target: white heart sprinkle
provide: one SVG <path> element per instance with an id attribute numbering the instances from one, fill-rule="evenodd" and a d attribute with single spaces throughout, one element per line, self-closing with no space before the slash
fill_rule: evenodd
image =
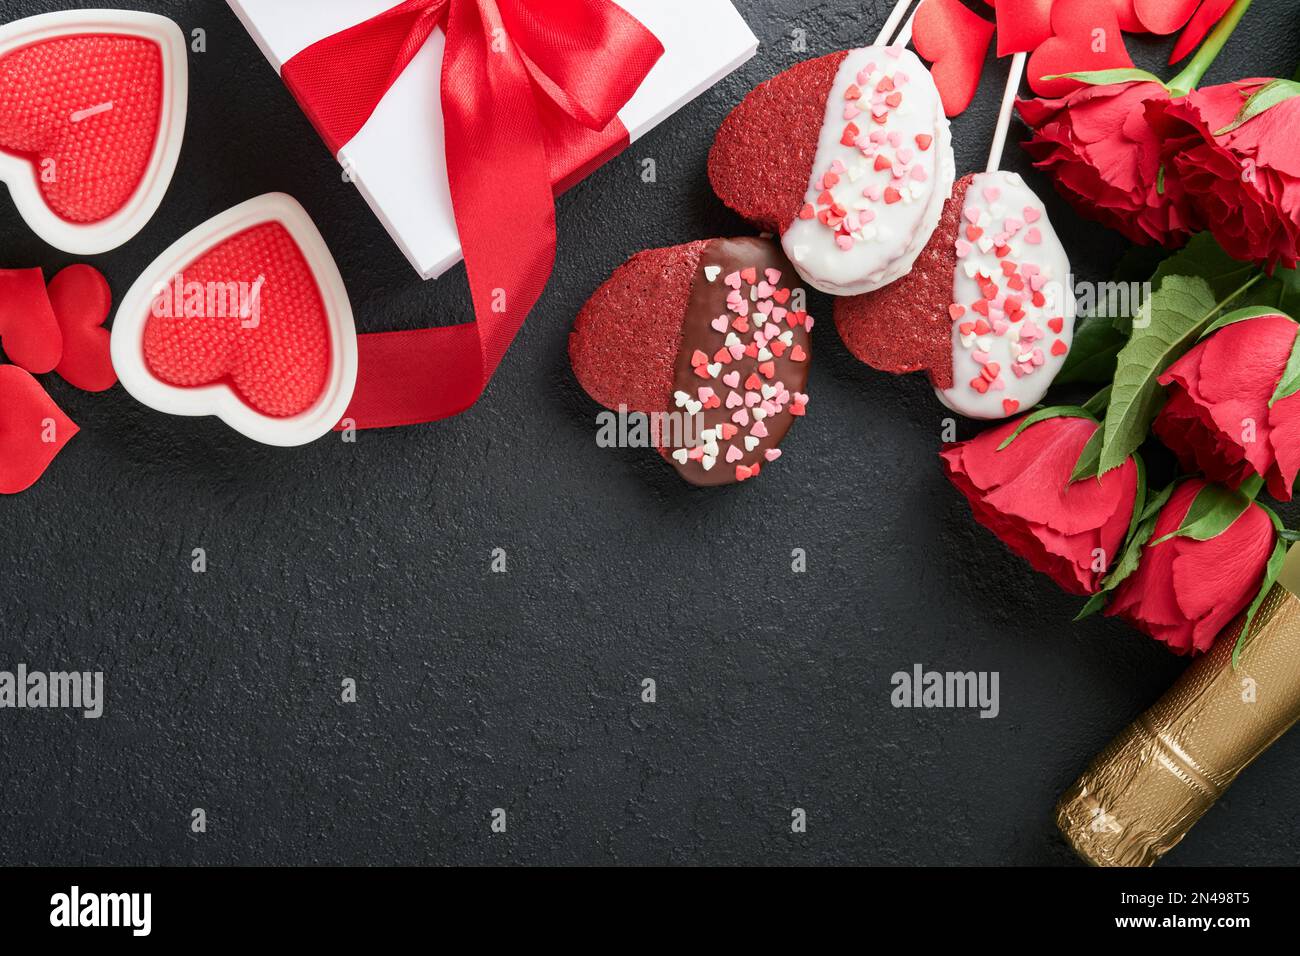
<path id="1" fill-rule="evenodd" d="M 721 272 L 721 266 L 706 266 L 703 270 L 707 281 L 711 283 L 715 281 Z"/>

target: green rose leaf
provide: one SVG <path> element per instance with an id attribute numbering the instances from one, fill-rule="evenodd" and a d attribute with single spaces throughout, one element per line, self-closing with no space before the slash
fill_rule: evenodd
<path id="1" fill-rule="evenodd" d="M 1070 350 L 1062 367 L 1055 380 L 1056 384 L 1109 382 L 1114 374 L 1118 354 L 1127 340 L 1127 335 L 1116 327 L 1109 318 L 1092 318 L 1077 326 Z"/>
<path id="2" fill-rule="evenodd" d="M 1186 537 L 1201 541 L 1213 539 L 1228 529 L 1253 503 L 1249 495 L 1212 484 L 1207 484 L 1197 494 L 1177 530 L 1163 536 L 1151 544 L 1156 545 L 1176 537 Z"/>
<path id="3" fill-rule="evenodd" d="M 1234 131 L 1257 116 L 1278 105 L 1300 95 L 1300 83 L 1294 80 L 1276 79 L 1262 87 L 1249 97 L 1232 123 L 1215 132 L 1216 137 L 1225 135 Z"/>
<path id="4" fill-rule="evenodd" d="M 1290 318 L 1276 308 L 1264 306 L 1253 306 L 1232 311 L 1222 316 L 1209 325 L 1201 334 L 1198 341 L 1207 338 L 1214 333 L 1227 326 L 1266 316 L 1281 315 Z"/>
<path id="5" fill-rule="evenodd" d="M 1032 425 L 1046 420 L 1063 417 L 1085 418 L 1096 422 L 1096 418 L 1087 408 L 1080 406 L 1054 406 L 1037 410 L 1026 417 L 1009 437 L 998 446 L 997 450 L 1001 451 L 1010 446 L 1023 431 Z"/>
<path id="6" fill-rule="evenodd" d="M 1079 72 L 1043 76 L 1042 80 L 1071 79 L 1090 85 L 1105 85 L 1130 82 L 1153 82 L 1166 89 L 1165 83 L 1158 77 L 1150 72 L 1135 68 L 1117 68 L 1104 70 Z"/>

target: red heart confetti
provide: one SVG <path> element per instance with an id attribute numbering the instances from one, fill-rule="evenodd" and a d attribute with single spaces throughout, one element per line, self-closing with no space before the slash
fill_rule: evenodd
<path id="1" fill-rule="evenodd" d="M 999 57 L 1020 52 L 1031 52 L 1052 35 L 1051 12 L 1054 0 L 1002 0 L 996 7 L 997 52 Z"/>
<path id="2" fill-rule="evenodd" d="M 41 476 L 64 446 L 78 432 L 78 426 L 69 419 L 50 398 L 32 375 L 15 365 L 1 365 L 0 370 L 0 494 L 16 494 L 32 486 Z"/>
<path id="3" fill-rule="evenodd" d="M 994 24 L 980 17 L 956 0 L 924 0 L 916 12 L 913 42 L 918 53 L 932 64 L 931 73 L 949 117 L 957 115 L 967 108 L 975 95 L 989 46 L 995 30 Z"/>
<path id="4" fill-rule="evenodd" d="M 1224 17 L 1233 4 L 1234 0 L 1204 0 L 1190 20 L 1178 40 L 1169 58 L 1171 64 L 1182 60 L 1197 48 L 1215 25 Z"/>
<path id="5" fill-rule="evenodd" d="M 111 293 L 107 281 L 99 271 L 85 264 L 74 264 L 57 273 L 48 285 L 49 300 L 63 334 L 63 355 L 55 371 L 69 383 L 85 391 L 100 392 L 112 387 L 118 380 L 110 356 L 110 332 L 103 327 L 111 308 Z"/>
<path id="6" fill-rule="evenodd" d="M 1083 85 L 1080 81 L 1069 79 L 1044 80 L 1046 76 L 1129 67 L 1134 66 L 1124 44 L 1115 7 L 1097 4 L 1094 0 L 1057 0 L 1052 10 L 1053 36 L 1038 47 L 1030 57 L 1026 71 L 1031 88 L 1041 97 L 1062 97 Z"/>
<path id="7" fill-rule="evenodd" d="M 53 370 L 59 362 L 63 349 L 60 327 L 47 295 L 44 278 L 40 268 L 14 270 L 0 270 L 0 345 L 10 360 L 31 373 L 42 374 Z"/>
<path id="8" fill-rule="evenodd" d="M 1134 7 L 1137 17 L 1150 33 L 1161 35 L 1172 34 L 1188 22 L 1201 0 L 1134 0 Z"/>

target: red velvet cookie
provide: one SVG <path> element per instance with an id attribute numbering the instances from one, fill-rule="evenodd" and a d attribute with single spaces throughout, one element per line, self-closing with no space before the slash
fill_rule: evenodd
<path id="1" fill-rule="evenodd" d="M 570 337 L 570 358 L 576 377 L 590 396 L 608 409 L 649 415 L 652 442 L 688 482 L 711 486 L 746 480 L 782 455 L 778 446 L 796 418 L 805 415 L 812 320 L 804 310 L 805 290 L 791 283 L 795 272 L 777 244 L 765 238 L 705 240 L 638 253 L 617 269 L 581 309 Z"/>
<path id="2" fill-rule="evenodd" d="M 957 263 L 955 244 L 961 225 L 965 195 L 974 177 L 968 175 L 955 183 L 952 197 L 945 205 L 940 222 L 909 275 L 880 290 L 859 296 L 836 298 L 832 314 L 841 338 L 854 357 L 876 369 L 896 374 L 925 371 L 936 388 L 945 389 L 952 386 L 951 318 L 947 309 L 952 300 L 953 276 Z"/>

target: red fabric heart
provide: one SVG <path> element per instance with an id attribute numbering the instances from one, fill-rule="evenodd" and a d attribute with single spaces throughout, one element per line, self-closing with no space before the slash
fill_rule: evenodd
<path id="1" fill-rule="evenodd" d="M 63 335 L 63 355 L 55 371 L 69 383 L 85 391 L 98 392 L 106 390 L 118 381 L 110 357 L 110 332 L 102 326 L 111 309 L 111 293 L 107 281 L 99 271 L 88 265 L 76 264 L 59 271 L 49 283 L 48 296 Z"/>
<path id="2" fill-rule="evenodd" d="M 39 479 L 50 463 L 79 429 L 55 404 L 31 374 L 14 365 L 0 365 L 0 494 L 14 494 L 26 490 Z"/>
<path id="3" fill-rule="evenodd" d="M 1195 13 L 1180 36 L 1170 56 L 1169 63 L 1175 63 L 1183 59 L 1194 51 L 1213 28 L 1226 14 L 1233 4 L 1234 0 L 1204 0 Z"/>
<path id="4" fill-rule="evenodd" d="M 1135 8 L 1136 0 L 1109 0 L 1116 13 L 1118 22 L 1121 30 L 1130 33 L 1145 33 L 1149 32 L 1138 16 Z"/>
<path id="5" fill-rule="evenodd" d="M 1084 85 L 1076 80 L 1066 79 L 1044 80 L 1045 76 L 1128 67 L 1132 67 L 1133 63 L 1124 44 L 1115 9 L 1109 6 L 1099 5 L 1093 0 L 1057 0 L 1052 11 L 1053 36 L 1038 47 L 1029 59 L 1027 70 L 1030 86 L 1040 96 L 1055 98 L 1062 97 Z"/>
<path id="6" fill-rule="evenodd" d="M 59 363 L 63 347 L 61 332 L 48 298 L 42 271 L 38 268 L 14 270 L 0 270 L 0 345 L 11 361 L 35 375 L 51 371 Z"/>
<path id="7" fill-rule="evenodd" d="M 145 38 L 116 35 L 85 35 L 51 39 L 20 48 L 0 59 L 0 149 L 30 159 L 36 167 L 38 185 L 51 211 L 73 223 L 97 223 L 119 211 L 133 196 L 150 163 L 158 131 L 163 93 L 162 53 L 157 44 Z"/>
<path id="8" fill-rule="evenodd" d="M 1201 0 L 1134 0 L 1134 8 L 1137 16 L 1150 33 L 1160 35 L 1171 34 L 1187 23 Z"/>
<path id="9" fill-rule="evenodd" d="M 981 76 L 986 54 L 995 30 L 994 24 L 980 17 L 956 0 L 923 0 L 915 16 L 913 43 L 918 53 L 932 64 L 931 73 L 944 105 L 946 115 L 952 117 L 964 111 L 974 97 Z"/>
<path id="10" fill-rule="evenodd" d="M 1051 12 L 1054 0 L 1003 0 L 996 8 L 997 49 L 999 57 L 1020 52 L 1031 52 L 1052 35 Z"/>
<path id="11" fill-rule="evenodd" d="M 278 222 L 266 222 L 232 236 L 202 254 L 177 275 L 158 277 L 166 286 L 154 299 L 143 337 L 144 359 L 152 375 L 176 387 L 197 387 L 225 383 L 252 409 L 270 417 L 289 417 L 308 410 L 322 395 L 331 366 L 331 331 L 317 281 L 292 235 Z"/>

